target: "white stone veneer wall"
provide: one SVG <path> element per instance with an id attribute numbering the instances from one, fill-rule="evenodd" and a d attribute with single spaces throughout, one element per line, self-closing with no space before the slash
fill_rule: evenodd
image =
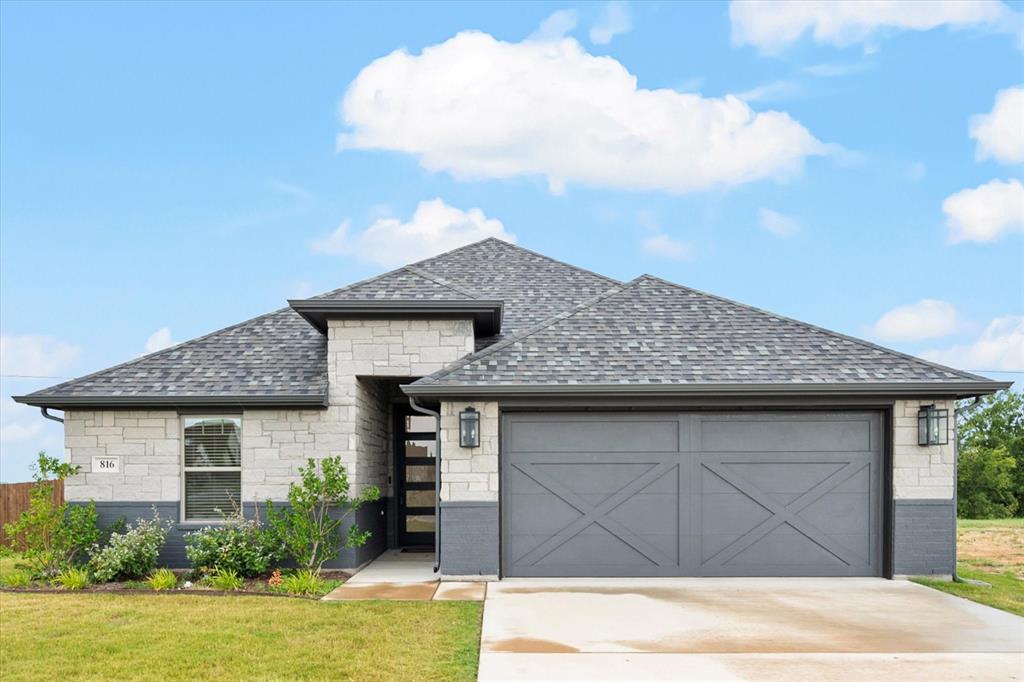
<path id="1" fill-rule="evenodd" d="M 497 501 L 499 492 L 499 415 L 498 402 L 441 402 L 441 500 L 446 501 Z M 462 448 L 459 444 L 459 413 L 470 405 L 480 412 L 480 446 L 476 448 Z"/>
<path id="2" fill-rule="evenodd" d="M 390 430 L 388 397 L 382 387 L 356 377 L 417 377 L 432 373 L 474 351 L 473 321 L 465 320 L 330 320 L 328 339 L 329 406 L 325 409 L 295 410 L 246 410 L 242 415 L 242 502 L 286 499 L 288 487 L 307 460 L 339 455 L 348 466 L 355 491 L 368 483 L 386 489 Z M 67 500 L 128 501 L 180 501 L 181 473 L 180 418 L 176 411 L 99 410 L 65 412 L 65 447 L 69 461 L 82 467 L 81 473 L 65 482 L 65 495 Z M 116 474 L 91 472 L 92 456 L 121 456 L 121 471 Z"/>
<path id="3" fill-rule="evenodd" d="M 893 462 L 893 490 L 895 499 L 952 499 L 954 490 L 955 424 L 954 416 L 955 400 L 897 400 L 894 407 Z M 921 405 L 931 405 L 948 410 L 948 443 L 944 445 L 918 446 L 918 412 Z"/>

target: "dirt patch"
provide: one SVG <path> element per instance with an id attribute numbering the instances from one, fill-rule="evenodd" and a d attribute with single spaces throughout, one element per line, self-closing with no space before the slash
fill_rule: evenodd
<path id="1" fill-rule="evenodd" d="M 380 584 L 365 583 L 357 585 L 349 584 L 327 596 L 329 600 L 431 600 L 437 587 L 437 583 L 397 584 L 378 583 Z"/>
<path id="2" fill-rule="evenodd" d="M 579 648 L 553 641 L 527 637 L 515 637 L 496 641 L 487 645 L 487 649 L 492 652 L 513 653 L 579 653 Z"/>
<path id="3" fill-rule="evenodd" d="M 1024 578 L 1024 527 L 993 526 L 980 528 L 962 528 L 958 535 L 958 558 L 984 570 L 1000 573 L 1011 570 L 1019 577 Z"/>

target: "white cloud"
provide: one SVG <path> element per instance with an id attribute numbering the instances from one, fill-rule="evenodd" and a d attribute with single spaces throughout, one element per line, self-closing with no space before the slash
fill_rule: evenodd
<path id="1" fill-rule="evenodd" d="M 1024 187 L 1019 180 L 1012 179 L 1008 181 L 993 180 L 975 188 L 965 189 L 949 196 L 942 202 L 942 209 L 946 216 L 946 222 L 949 229 L 949 242 L 956 243 L 966 241 L 993 242 L 1006 233 L 1024 230 Z"/>
<path id="2" fill-rule="evenodd" d="M 775 81 L 736 94 L 737 97 L 747 102 L 777 100 L 782 99 L 796 95 L 800 90 L 799 85 L 791 81 Z"/>
<path id="3" fill-rule="evenodd" d="M 868 48 L 875 48 L 874 40 L 887 31 L 908 30 L 926 31 L 942 26 L 957 28 L 972 26 L 986 26 L 997 29 L 1017 24 L 1017 19 L 1007 6 L 996 0 L 919 0 L 915 1 L 807 0 L 780 2 L 769 0 L 735 0 L 729 6 L 733 43 L 737 45 L 752 45 L 767 53 L 774 53 L 798 40 L 809 30 L 815 42 L 841 46 L 864 42 Z"/>
<path id="4" fill-rule="evenodd" d="M 410 220 L 406 223 L 396 218 L 380 218 L 359 234 L 350 234 L 350 221 L 346 220 L 333 232 L 311 243 L 312 252 L 353 255 L 363 260 L 386 266 L 400 265 L 420 260 L 489 237 L 494 237 L 513 243 L 517 240 L 515 235 L 507 232 L 500 220 L 487 218 L 478 207 L 466 211 L 450 206 L 440 199 L 420 202 Z"/>
<path id="5" fill-rule="evenodd" d="M 958 368 L 980 370 L 1017 371 L 1024 367 L 1024 316 L 1016 315 L 1008 315 L 993 320 L 974 343 L 967 345 L 956 345 L 945 349 L 928 351 L 922 354 L 923 358 Z"/>
<path id="6" fill-rule="evenodd" d="M 632 27 L 630 14 L 624 2 L 613 0 L 605 4 L 599 17 L 589 31 L 589 37 L 592 44 L 602 45 L 610 43 L 615 36 L 628 32 Z"/>
<path id="7" fill-rule="evenodd" d="M 971 117 L 969 124 L 969 137 L 978 142 L 976 155 L 979 160 L 990 158 L 1005 164 L 1024 163 L 1024 87 L 1011 87 L 998 92 L 991 112 Z"/>
<path id="8" fill-rule="evenodd" d="M 81 348 L 50 337 L 35 335 L 1 335 L 0 340 L 0 374 L 20 376 L 34 376 L 47 377 L 56 375 L 70 366 L 78 358 Z"/>
<path id="9" fill-rule="evenodd" d="M 638 88 L 636 77 L 614 58 L 589 55 L 576 40 L 504 42 L 481 32 L 463 32 L 443 43 L 425 48 L 418 56 L 400 49 L 367 65 L 350 84 L 341 105 L 341 116 L 351 130 L 338 136 L 339 149 L 384 149 L 414 154 L 429 171 L 447 171 L 462 179 L 543 175 L 556 192 L 569 182 L 605 187 L 665 190 L 678 193 L 772 178 L 781 179 L 799 172 L 806 157 L 833 151 L 784 112 L 755 112 L 738 97 L 705 98 L 697 94 Z"/>
<path id="10" fill-rule="evenodd" d="M 40 436 L 43 430 L 43 424 L 39 421 L 28 424 L 16 423 L 6 423 L 0 424 L 0 442 L 8 443 L 36 439 Z M 42 419 L 37 413 L 36 415 L 40 420 Z"/>
<path id="11" fill-rule="evenodd" d="M 670 237 L 664 234 L 658 234 L 644 239 L 641 244 L 643 250 L 649 254 L 673 260 L 686 260 L 692 257 L 692 249 L 690 245 L 685 242 Z"/>
<path id="12" fill-rule="evenodd" d="M 800 226 L 798 221 L 791 217 L 770 209 L 762 208 L 758 212 L 758 221 L 759 227 L 777 236 L 784 237 L 794 236 L 800 232 Z"/>
<path id="13" fill-rule="evenodd" d="M 916 303 L 899 306 L 885 313 L 874 325 L 874 334 L 881 339 L 890 340 L 919 340 L 946 336 L 956 331 L 959 325 L 957 311 L 953 305 L 945 301 L 930 299 L 924 299 Z"/>
<path id="14" fill-rule="evenodd" d="M 534 33 L 529 36 L 527 40 L 544 42 L 561 39 L 576 27 L 578 18 L 577 12 L 573 10 L 560 10 L 555 12 L 544 20 L 541 23 Z"/>
<path id="15" fill-rule="evenodd" d="M 152 353 L 169 347 L 175 344 L 172 338 L 171 330 L 167 327 L 163 327 L 154 332 L 147 340 L 144 347 L 146 353 Z"/>

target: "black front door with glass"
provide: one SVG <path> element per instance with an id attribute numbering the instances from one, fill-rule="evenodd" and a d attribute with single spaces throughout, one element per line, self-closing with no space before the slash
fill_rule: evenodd
<path id="1" fill-rule="evenodd" d="M 403 547 L 432 547 L 435 539 L 435 487 L 436 445 L 435 419 L 429 416 L 398 409 L 396 416 L 395 436 L 397 499 L 398 542 Z"/>

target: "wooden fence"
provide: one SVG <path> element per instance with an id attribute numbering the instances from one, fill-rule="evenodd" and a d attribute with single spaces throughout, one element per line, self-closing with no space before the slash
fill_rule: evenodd
<path id="1" fill-rule="evenodd" d="M 8 523 L 17 520 L 23 511 L 28 510 L 30 499 L 29 494 L 35 483 L 31 482 L 22 482 L 18 483 L 6 483 L 0 484 L 0 544 L 10 544 L 12 539 L 7 537 L 2 528 Z M 63 504 L 64 498 L 63 480 L 52 482 L 55 504 Z"/>

